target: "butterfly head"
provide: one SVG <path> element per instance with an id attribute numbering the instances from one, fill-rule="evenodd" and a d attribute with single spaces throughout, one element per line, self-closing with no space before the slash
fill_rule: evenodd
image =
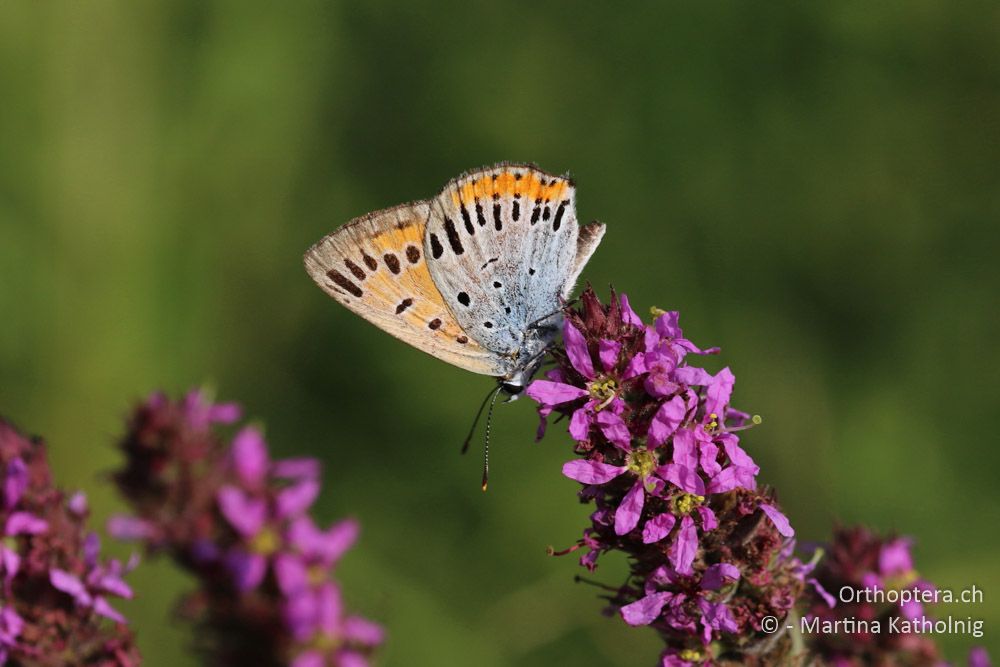
<path id="1" fill-rule="evenodd" d="M 511 369 L 508 374 L 499 379 L 502 390 L 514 400 L 526 387 L 541 366 L 545 355 L 551 347 L 557 335 L 561 321 L 561 312 L 550 316 L 538 323 L 528 327 L 524 331 L 521 348 L 509 356 Z"/>

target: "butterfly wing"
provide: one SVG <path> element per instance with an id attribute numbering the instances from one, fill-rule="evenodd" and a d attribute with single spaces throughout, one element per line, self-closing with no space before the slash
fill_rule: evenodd
<path id="1" fill-rule="evenodd" d="M 568 298 L 580 274 L 601 241 L 606 231 L 606 225 L 598 222 L 592 222 L 580 227 L 577 243 L 577 250 L 573 268 L 569 278 L 565 285 L 562 295 L 564 300 Z"/>
<path id="2" fill-rule="evenodd" d="M 322 239 L 305 253 L 304 262 L 307 271 L 320 288 L 346 307 L 390 334 L 431 355 L 472 372 L 498 376 L 506 371 L 498 358 L 467 335 L 450 311 L 430 274 L 423 247 L 430 202 L 416 202 L 372 213 L 352 221 Z"/>
<path id="3" fill-rule="evenodd" d="M 566 178 L 555 176 L 527 164 L 501 164 L 465 174 L 450 182 L 431 204 L 424 249 L 432 277 L 461 327 L 484 347 L 504 357 L 516 356 L 521 347 L 527 325 L 559 310 L 581 269 L 603 235 L 603 225 L 587 228 L 586 243 L 578 247 L 580 231 L 576 218 L 574 184 Z"/>

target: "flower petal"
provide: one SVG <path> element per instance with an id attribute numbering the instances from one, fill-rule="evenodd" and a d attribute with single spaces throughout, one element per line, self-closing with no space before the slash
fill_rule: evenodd
<path id="1" fill-rule="evenodd" d="M 589 437 L 590 426 L 592 422 L 592 416 L 590 411 L 583 406 L 572 413 L 568 430 L 573 439 L 579 442 L 585 442 Z"/>
<path id="2" fill-rule="evenodd" d="M 880 574 L 891 576 L 908 573 L 913 570 L 913 563 L 910 551 L 911 540 L 905 537 L 895 539 L 882 545 L 878 561 Z"/>
<path id="3" fill-rule="evenodd" d="M 649 446 L 657 447 L 665 442 L 669 436 L 673 434 L 686 416 L 687 408 L 686 402 L 682 396 L 678 395 L 662 404 L 651 421 L 647 434 Z"/>
<path id="4" fill-rule="evenodd" d="M 702 577 L 701 586 L 703 590 L 719 590 L 726 583 L 732 581 L 737 581 L 740 577 L 740 571 L 736 566 L 728 563 L 718 563 L 708 567 Z"/>
<path id="5" fill-rule="evenodd" d="M 309 578 L 306 563 L 301 557 L 292 554 L 282 553 L 274 557 L 274 573 L 281 592 L 288 598 L 308 586 Z"/>
<path id="6" fill-rule="evenodd" d="M 564 463 L 562 470 L 564 476 L 584 484 L 603 484 L 619 476 L 626 470 L 626 466 L 616 466 L 600 462 L 579 459 Z"/>
<path id="7" fill-rule="evenodd" d="M 265 520 L 267 508 L 265 500 L 250 497 L 237 487 L 231 486 L 223 486 L 217 493 L 217 501 L 220 511 L 230 524 L 244 537 L 252 536 L 259 532 Z"/>
<path id="8" fill-rule="evenodd" d="M 793 537 L 795 532 L 786 516 L 773 505 L 762 503 L 759 507 L 772 522 L 780 534 L 785 537 Z"/>
<path id="9" fill-rule="evenodd" d="M 660 315 L 654 322 L 654 326 L 658 334 L 663 338 L 669 338 L 674 339 L 683 338 L 683 333 L 679 323 L 679 311 L 667 311 Z"/>
<path id="10" fill-rule="evenodd" d="M 698 465 L 698 460 L 696 452 L 696 441 L 694 432 L 686 428 L 677 430 L 674 435 L 672 461 L 676 463 L 692 470 L 696 470 Z"/>
<path id="11" fill-rule="evenodd" d="M 625 294 L 621 294 L 619 299 L 622 319 L 625 323 L 640 327 L 644 326 L 642 320 L 632 308 L 630 305 L 628 298 Z"/>
<path id="12" fill-rule="evenodd" d="M 264 579 L 267 568 L 267 561 L 264 556 L 235 549 L 226 554 L 225 563 L 232 577 L 234 585 L 238 591 L 245 593 L 256 588 Z"/>
<path id="13" fill-rule="evenodd" d="M 307 650 L 297 655 L 291 662 L 290 667 L 326 667 L 327 661 L 320 651 L 316 650 Z"/>
<path id="14" fill-rule="evenodd" d="M 806 582 L 810 584 L 821 598 L 825 601 L 829 608 L 833 609 L 836 605 L 836 599 L 828 592 L 827 592 L 816 578 L 812 577 L 806 579 Z"/>
<path id="15" fill-rule="evenodd" d="M 617 364 L 622 346 L 620 342 L 602 339 L 598 342 L 599 356 L 603 369 L 607 372 L 611 372 Z"/>
<path id="16" fill-rule="evenodd" d="M 585 337 L 567 319 L 564 323 L 563 339 L 565 349 L 571 363 L 576 370 L 587 379 L 594 379 L 595 373 L 592 361 Z"/>
<path id="17" fill-rule="evenodd" d="M 699 474 L 695 471 L 685 466 L 674 463 L 670 463 L 657 468 L 657 475 L 661 478 L 674 484 L 685 492 L 700 496 L 704 496 L 706 491 L 704 482 Z"/>
<path id="18" fill-rule="evenodd" d="M 607 439 L 618 447 L 626 450 L 630 450 L 631 438 L 631 434 L 622 418 L 613 412 L 608 410 L 604 410 L 596 414 L 596 421 L 602 432 Z"/>
<path id="19" fill-rule="evenodd" d="M 718 521 L 713 509 L 703 505 L 695 509 L 697 510 L 701 519 L 703 532 L 709 532 L 718 527 Z"/>
<path id="20" fill-rule="evenodd" d="M 721 470 L 721 466 L 718 462 L 718 456 L 719 448 L 713 442 L 699 442 L 699 462 L 702 470 L 711 478 L 718 474 Z"/>
<path id="21" fill-rule="evenodd" d="M 266 444 L 260 431 L 253 427 L 245 427 L 238 432 L 233 440 L 230 451 L 230 459 L 237 475 L 244 484 L 251 487 L 256 487 L 264 481 L 270 462 Z"/>
<path id="22" fill-rule="evenodd" d="M 53 587 L 69 595 L 78 603 L 84 606 L 88 606 L 92 603 L 92 599 L 81 579 L 75 575 L 64 570 L 53 568 L 49 573 L 49 580 Z"/>
<path id="23" fill-rule="evenodd" d="M 673 597 L 673 593 L 664 591 L 651 594 L 622 607 L 621 614 L 624 621 L 631 626 L 639 626 L 651 624 L 660 614 L 663 608 Z"/>
<path id="24" fill-rule="evenodd" d="M 531 398 L 542 405 L 554 406 L 579 399 L 589 394 L 585 389 L 560 382 L 555 382 L 547 380 L 534 380 L 527 388 L 525 393 Z"/>
<path id="25" fill-rule="evenodd" d="M 82 491 L 77 491 L 71 496 L 67 502 L 68 509 L 74 514 L 78 516 L 82 516 L 88 512 L 88 504 L 86 494 Z"/>
<path id="26" fill-rule="evenodd" d="M 635 528 L 640 518 L 644 504 L 645 494 L 642 481 L 638 480 L 624 497 L 615 514 L 615 521 L 614 530 L 617 535 L 623 535 L 628 533 Z"/>
<path id="27" fill-rule="evenodd" d="M 682 520 L 674 542 L 668 551 L 669 560 L 677 572 L 684 575 L 689 575 L 693 573 L 692 566 L 698 547 L 697 531 L 693 520 L 689 515 L 685 515 Z"/>
<path id="28" fill-rule="evenodd" d="M 676 522 L 676 517 L 670 513 L 662 513 L 648 520 L 643 527 L 642 538 L 643 543 L 649 544 L 659 541 L 668 535 Z"/>
<path id="29" fill-rule="evenodd" d="M 648 372 L 645 357 L 645 353 L 638 353 L 629 361 L 623 374 L 623 379 L 630 379 L 642 374 Z"/>
<path id="30" fill-rule="evenodd" d="M 715 375 L 706 390 L 705 414 L 715 414 L 720 418 L 724 416 L 726 407 L 729 402 L 735 381 L 735 376 L 727 366 Z"/>
<path id="31" fill-rule="evenodd" d="M 291 518 L 299 515 L 310 507 L 318 496 L 320 489 L 320 482 L 315 479 L 305 479 L 279 492 L 276 501 L 276 513 L 279 518 Z"/>
<path id="32" fill-rule="evenodd" d="M 98 596 L 94 601 L 93 609 L 95 613 L 122 624 L 127 622 L 126 618 L 119 612 L 112 607 L 103 596 Z"/>
<path id="33" fill-rule="evenodd" d="M 340 590 L 334 582 L 328 582 L 319 588 L 317 614 L 318 624 L 321 631 L 332 635 L 340 630 L 341 617 L 343 612 L 343 605 Z"/>
<path id="34" fill-rule="evenodd" d="M 310 457 L 295 457 L 281 460 L 274 462 L 272 469 L 273 474 L 278 477 L 291 480 L 318 479 L 320 474 L 320 463 L 317 459 Z"/>
<path id="35" fill-rule="evenodd" d="M 674 372 L 674 376 L 676 380 L 688 385 L 705 386 L 711 383 L 713 377 L 703 369 L 689 366 L 684 366 L 677 368 Z"/>
<path id="36" fill-rule="evenodd" d="M 137 517 L 130 516 L 122 514 L 117 514 L 110 517 L 106 523 L 106 532 L 116 539 L 124 541 L 136 541 L 149 538 L 153 533 L 153 527 L 146 521 Z"/>
<path id="37" fill-rule="evenodd" d="M 362 654 L 350 649 L 342 649 L 336 652 L 335 663 L 337 667 L 371 667 L 368 659 Z"/>
<path id="38" fill-rule="evenodd" d="M 968 662 L 968 667 L 991 667 L 991 662 L 987 650 L 983 647 L 974 647 L 969 651 Z"/>
<path id="39" fill-rule="evenodd" d="M 373 622 L 363 618 L 355 616 L 350 616 L 344 619 L 343 626 L 343 633 L 346 638 L 354 642 L 369 646 L 376 646 L 384 641 L 385 632 L 381 626 Z"/>
<path id="40" fill-rule="evenodd" d="M 4 530 L 5 535 L 9 536 L 22 534 L 35 535 L 43 533 L 48 530 L 48 523 L 44 520 L 33 515 L 27 512 L 13 512 L 8 518 Z"/>
<path id="41" fill-rule="evenodd" d="M 8 462 L 3 487 L 4 499 L 4 506 L 7 510 L 13 508 L 19 501 L 28 485 L 28 477 L 27 466 L 20 457 L 12 459 Z"/>

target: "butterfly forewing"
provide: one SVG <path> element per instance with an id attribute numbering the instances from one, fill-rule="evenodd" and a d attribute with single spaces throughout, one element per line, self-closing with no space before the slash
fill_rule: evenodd
<path id="1" fill-rule="evenodd" d="M 529 165 L 503 164 L 465 174 L 449 183 L 431 205 L 424 247 L 431 276 L 461 327 L 484 347 L 502 356 L 519 352 L 526 326 L 561 308 L 561 300 L 581 267 L 577 261 L 577 240 L 579 232 L 575 210 L 575 189 L 568 179 L 551 175 Z M 589 247 L 583 260 L 593 251 Z"/>
<path id="2" fill-rule="evenodd" d="M 324 291 L 351 310 L 396 337 L 436 357 L 472 372 L 498 376 L 507 369 L 495 355 L 486 350 L 465 332 L 446 304 L 429 270 L 424 247 L 425 231 L 429 213 L 429 202 L 417 202 L 376 212 L 354 220 L 327 236 L 307 251 L 304 260 L 308 273 Z"/>

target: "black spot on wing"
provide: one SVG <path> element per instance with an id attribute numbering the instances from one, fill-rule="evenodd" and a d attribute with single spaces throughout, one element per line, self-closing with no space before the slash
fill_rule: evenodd
<path id="1" fill-rule="evenodd" d="M 398 315 L 402 313 L 413 304 L 413 298 L 406 298 L 399 303 L 396 307 L 395 312 Z"/>
<path id="2" fill-rule="evenodd" d="M 476 210 L 477 221 L 480 226 L 484 226 L 486 222 L 482 206 L 477 199 L 475 206 L 475 212 Z"/>
<path id="3" fill-rule="evenodd" d="M 394 274 L 400 274 L 400 263 L 398 258 L 394 254 L 390 253 L 386 253 L 383 258 L 390 271 Z"/>
<path id="4" fill-rule="evenodd" d="M 463 203 L 460 209 L 465 228 L 467 232 L 470 236 L 474 235 L 475 231 L 468 211 Z"/>
<path id="5" fill-rule="evenodd" d="M 449 218 L 445 216 L 445 229 L 450 247 L 456 255 L 460 255 L 464 253 L 464 248 L 462 244 L 453 221 Z"/>
<path id="6" fill-rule="evenodd" d="M 470 304 L 470 298 L 468 294 L 464 292 L 459 292 L 457 296 L 457 300 L 464 306 L 468 307 Z"/>
<path id="7" fill-rule="evenodd" d="M 434 318 L 428 323 L 428 327 L 432 330 L 437 330 L 442 325 L 442 321 L 438 318 Z"/>
<path id="8" fill-rule="evenodd" d="M 569 202 L 568 200 L 563 200 L 559 205 L 554 218 L 552 227 L 554 231 L 558 231 L 560 228 L 565 209 Z"/>
<path id="9" fill-rule="evenodd" d="M 350 258 L 345 258 L 344 263 L 348 270 L 353 274 L 356 279 L 360 280 L 364 280 L 366 276 L 365 272 L 354 262 Z"/>
<path id="10" fill-rule="evenodd" d="M 501 205 L 499 202 L 495 202 L 493 206 L 493 216 L 495 229 L 498 231 L 502 231 Z"/>
<path id="11" fill-rule="evenodd" d="M 438 259 L 442 256 L 443 252 L 443 247 L 438 238 L 436 234 L 432 233 L 431 232 L 430 237 L 432 256 L 434 259 Z"/>
<path id="12" fill-rule="evenodd" d="M 376 271 L 378 265 L 376 259 L 372 257 L 366 253 L 363 253 L 363 260 L 366 266 L 372 271 Z"/>
<path id="13" fill-rule="evenodd" d="M 512 204 L 512 218 L 514 222 L 518 221 L 520 213 L 520 203 L 517 199 L 521 195 L 515 195 L 515 199 Z"/>
<path id="14" fill-rule="evenodd" d="M 338 286 L 354 296 L 360 298 L 363 294 L 363 292 L 355 283 L 335 269 L 332 269 L 327 272 L 327 276 Z"/>
<path id="15" fill-rule="evenodd" d="M 406 249 L 406 255 L 407 259 L 411 264 L 415 264 L 419 261 L 420 257 L 420 250 L 416 246 L 412 245 L 408 245 Z"/>

